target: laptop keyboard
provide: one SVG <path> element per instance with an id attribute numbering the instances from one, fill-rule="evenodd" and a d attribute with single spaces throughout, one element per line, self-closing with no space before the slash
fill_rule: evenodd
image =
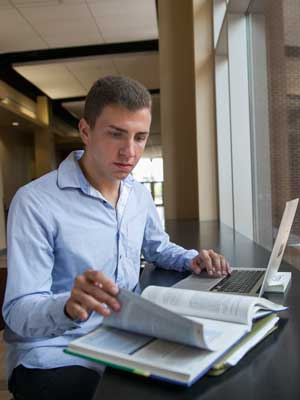
<path id="1" fill-rule="evenodd" d="M 218 283 L 218 284 L 210 290 L 214 291 L 223 292 L 246 293 L 249 293 L 258 281 L 265 273 L 265 271 L 248 271 L 242 270 L 243 271 L 233 270 L 231 274 Z"/>

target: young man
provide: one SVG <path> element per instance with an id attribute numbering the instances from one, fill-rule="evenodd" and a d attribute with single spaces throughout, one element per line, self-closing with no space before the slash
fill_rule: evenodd
<path id="1" fill-rule="evenodd" d="M 136 81 L 122 77 L 107 77 L 96 82 L 91 89 L 86 100 L 84 115 L 79 124 L 79 130 L 86 150 L 73 152 L 56 170 L 19 189 L 11 204 L 8 222 L 8 279 L 3 312 L 6 323 L 5 339 L 8 344 L 8 371 L 10 388 L 16 399 L 87 399 L 91 398 L 103 369 L 100 365 L 67 355 L 63 351 L 70 341 L 94 329 L 106 315 L 121 309 L 117 299 L 118 287 L 134 290 L 138 282 L 141 251 L 147 260 L 165 268 L 198 272 L 206 268 L 210 274 L 227 274 L 230 268 L 225 259 L 211 250 L 205 251 L 186 250 L 170 242 L 167 234 L 163 231 L 151 195 L 142 185 L 134 181 L 130 173 L 141 157 L 149 135 L 151 120 L 151 97 L 148 91 Z"/>

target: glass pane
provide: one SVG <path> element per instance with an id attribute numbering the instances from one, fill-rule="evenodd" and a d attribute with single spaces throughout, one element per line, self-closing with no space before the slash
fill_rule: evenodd
<path id="1" fill-rule="evenodd" d="M 156 182 L 152 185 L 154 185 L 154 201 L 156 205 L 162 205 L 163 203 L 163 196 L 162 189 L 163 185 L 162 182 Z"/>
<path id="2" fill-rule="evenodd" d="M 142 182 L 152 195 L 154 202 L 157 207 L 161 221 L 164 225 L 164 219 L 163 198 L 163 161 L 162 157 L 152 158 L 142 158 L 139 162 L 135 168 L 132 173 L 133 176 L 137 181 Z"/>
<path id="3" fill-rule="evenodd" d="M 258 239 L 265 237 L 270 233 L 271 241 L 276 235 L 286 201 L 300 196 L 300 49 L 300 0 L 277 0 L 274 8 L 274 0 L 252 0 L 249 17 L 249 61 L 252 97 L 251 101 L 253 149 L 254 194 L 255 222 Z M 299 248 L 300 238 L 300 212 L 298 211 L 292 230 L 289 243 L 294 245 L 294 249 Z"/>
<path id="4" fill-rule="evenodd" d="M 133 171 L 132 174 L 135 179 L 140 182 L 151 181 L 151 168 L 152 170 L 151 160 L 148 158 L 141 158 L 140 160 Z"/>
<path id="5" fill-rule="evenodd" d="M 163 159 L 161 158 L 155 158 L 153 159 L 152 160 L 152 177 L 153 181 L 163 181 Z"/>
<path id="6" fill-rule="evenodd" d="M 151 183 L 147 182 L 143 182 L 143 184 L 149 191 L 151 194 Z"/>

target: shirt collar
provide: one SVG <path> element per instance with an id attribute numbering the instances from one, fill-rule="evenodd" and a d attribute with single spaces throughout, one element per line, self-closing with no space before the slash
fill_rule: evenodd
<path id="1" fill-rule="evenodd" d="M 78 162 L 85 152 L 82 150 L 78 150 L 70 153 L 68 157 L 59 165 L 57 181 L 59 188 L 63 189 L 66 188 L 78 188 L 82 190 L 86 194 L 91 195 L 91 186 L 90 184 L 84 175 L 80 167 Z M 132 186 L 134 179 L 131 175 L 129 175 L 122 181 L 128 188 Z"/>

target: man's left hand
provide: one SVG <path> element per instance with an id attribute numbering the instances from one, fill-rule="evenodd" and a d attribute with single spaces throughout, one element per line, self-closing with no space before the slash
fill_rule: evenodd
<path id="1" fill-rule="evenodd" d="M 212 250 L 201 250 L 198 255 L 191 260 L 191 271 L 196 274 L 200 274 L 205 269 L 210 276 L 220 277 L 221 276 L 225 276 L 231 273 L 231 269 L 230 265 L 225 258 L 225 257 L 217 253 Z"/>

